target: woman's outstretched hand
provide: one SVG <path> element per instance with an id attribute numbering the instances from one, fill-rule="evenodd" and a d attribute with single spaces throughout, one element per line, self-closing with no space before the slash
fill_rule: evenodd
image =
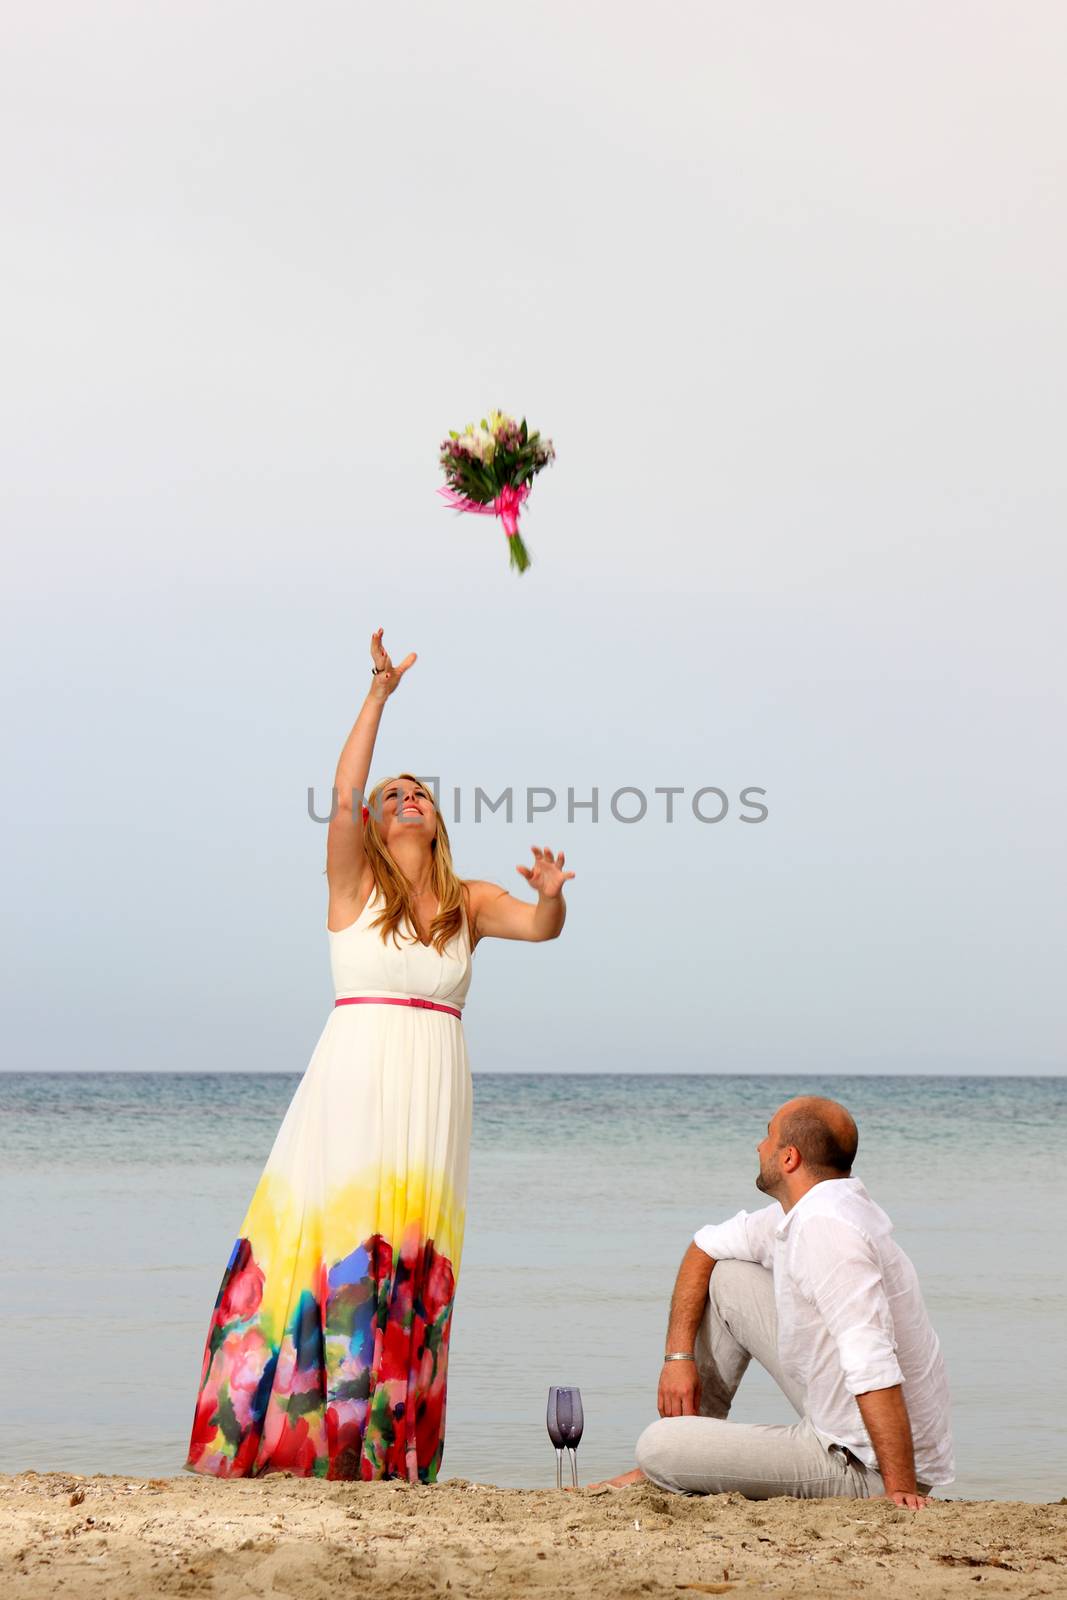
<path id="1" fill-rule="evenodd" d="M 390 656 L 382 644 L 383 628 L 379 628 L 371 637 L 370 649 L 373 665 L 380 670 L 372 677 L 371 696 L 383 701 L 393 693 L 404 675 L 415 662 L 417 658 L 414 652 L 409 653 L 399 665 L 394 666 Z"/>
<path id="2" fill-rule="evenodd" d="M 555 899 L 561 894 L 564 882 L 575 877 L 575 872 L 563 870 L 565 857 L 562 851 L 555 857 L 550 849 L 531 846 L 535 861 L 533 868 L 518 865 L 517 870 L 543 899 Z"/>

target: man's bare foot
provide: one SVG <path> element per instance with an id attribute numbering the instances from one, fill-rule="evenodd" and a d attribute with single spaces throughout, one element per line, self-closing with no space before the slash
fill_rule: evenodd
<path id="1" fill-rule="evenodd" d="M 586 1485 L 586 1488 L 592 1490 L 610 1488 L 621 1488 L 645 1481 L 645 1476 L 641 1470 L 636 1468 L 631 1471 L 613 1478 Z"/>

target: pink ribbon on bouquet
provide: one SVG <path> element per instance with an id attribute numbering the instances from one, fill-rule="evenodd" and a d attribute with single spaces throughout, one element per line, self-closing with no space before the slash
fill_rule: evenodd
<path id="1" fill-rule="evenodd" d="M 505 484 L 492 502 L 486 503 L 476 502 L 446 486 L 440 487 L 437 492 L 443 496 L 450 507 L 465 512 L 500 516 L 504 529 L 509 538 L 517 534 L 520 507 L 530 492 L 530 486 L 525 484 L 517 487 Z"/>

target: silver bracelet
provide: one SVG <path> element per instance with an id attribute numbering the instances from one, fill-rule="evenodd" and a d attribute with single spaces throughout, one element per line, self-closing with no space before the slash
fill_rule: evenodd
<path id="1" fill-rule="evenodd" d="M 692 1352 L 688 1353 L 672 1352 L 674 1353 L 667 1353 L 664 1358 L 665 1361 L 675 1361 L 680 1360 L 691 1361 L 695 1361 L 695 1356 Z"/>

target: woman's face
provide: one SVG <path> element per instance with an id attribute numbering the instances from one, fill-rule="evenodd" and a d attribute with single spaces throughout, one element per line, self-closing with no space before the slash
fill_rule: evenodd
<path id="1" fill-rule="evenodd" d="M 432 797 L 427 789 L 416 781 L 408 778 L 400 778 L 387 782 L 379 796 L 381 816 L 378 826 L 384 842 L 407 835 L 408 831 L 420 830 L 428 842 L 434 838 L 437 830 L 436 813 Z"/>

